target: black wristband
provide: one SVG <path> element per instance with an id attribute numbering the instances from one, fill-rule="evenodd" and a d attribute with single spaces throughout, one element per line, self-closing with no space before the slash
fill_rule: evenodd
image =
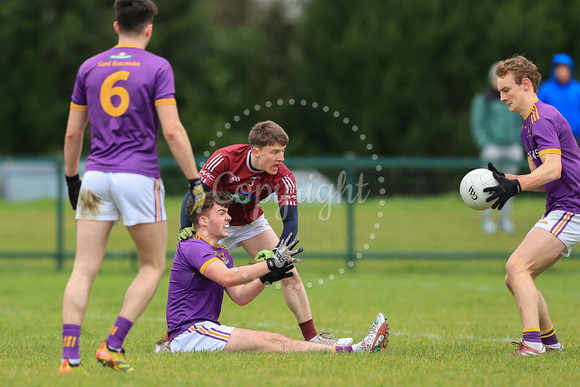
<path id="1" fill-rule="evenodd" d="M 78 182 L 79 180 L 80 182 L 80 177 L 78 173 L 75 176 L 69 177 L 65 175 L 65 178 L 67 185 L 73 184 Z"/>

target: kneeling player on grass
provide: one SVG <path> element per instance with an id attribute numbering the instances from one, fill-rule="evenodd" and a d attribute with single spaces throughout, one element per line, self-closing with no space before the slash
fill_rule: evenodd
<path id="1" fill-rule="evenodd" d="M 226 193 L 208 193 L 200 214 L 194 211 L 191 220 L 197 232 L 194 236 L 179 242 L 171 270 L 167 309 L 168 337 L 169 341 L 158 345 L 156 352 L 188 352 L 221 350 L 229 352 L 238 351 L 273 352 L 277 353 L 318 351 L 377 352 L 388 342 L 388 326 L 384 315 L 379 313 L 366 336 L 357 344 L 345 346 L 336 346 L 291 339 L 276 333 L 243 329 L 222 325 L 217 321 L 222 307 L 224 290 L 237 305 L 247 305 L 270 284 L 293 275 L 291 271 L 300 259 L 294 258 L 303 248 L 292 250 L 298 241 L 298 237 L 290 243 L 291 237 L 280 243 L 276 252 L 266 251 L 260 253 L 267 257 L 264 261 L 248 266 L 234 267 L 231 253 L 223 246 L 217 243 L 228 235 L 229 222 L 231 218 L 228 213 L 229 198 Z M 193 201 L 190 197 L 187 207 L 193 206 Z"/>

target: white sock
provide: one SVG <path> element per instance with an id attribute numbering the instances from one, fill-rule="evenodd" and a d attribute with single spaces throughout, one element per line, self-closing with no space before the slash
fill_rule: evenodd
<path id="1" fill-rule="evenodd" d="M 538 351 L 540 351 L 542 350 L 544 345 L 540 342 L 540 343 L 535 342 L 531 342 L 527 341 L 524 340 L 523 342 L 528 346 Z"/>
<path id="2" fill-rule="evenodd" d="M 317 335 L 310 339 L 309 342 L 317 343 L 321 343 L 321 341 L 318 334 Z"/>
<path id="3" fill-rule="evenodd" d="M 365 351 L 362 345 L 362 341 L 355 344 L 352 344 L 352 351 L 355 352 L 363 352 Z"/>

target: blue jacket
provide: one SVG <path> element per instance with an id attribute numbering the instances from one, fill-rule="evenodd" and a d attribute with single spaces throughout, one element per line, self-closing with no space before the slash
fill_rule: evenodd
<path id="1" fill-rule="evenodd" d="M 552 58 L 550 69 L 550 78 L 546 81 L 541 83 L 538 94 L 538 98 L 543 102 L 553 106 L 564 116 L 569 123 L 576 138 L 580 141 L 580 83 L 575 77 L 575 66 L 573 60 L 568 54 L 562 53 L 557 53 Z M 560 84 L 557 80 L 554 73 L 555 67 L 561 64 L 567 65 L 570 68 L 572 76 L 570 82 L 564 85 Z"/>

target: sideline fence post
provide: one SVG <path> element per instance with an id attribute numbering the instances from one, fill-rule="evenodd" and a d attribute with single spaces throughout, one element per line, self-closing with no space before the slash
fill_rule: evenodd
<path id="1" fill-rule="evenodd" d="M 353 202 L 356 197 L 355 187 L 356 181 L 355 177 L 356 167 L 356 156 L 353 152 L 348 152 L 345 158 L 347 159 L 346 166 L 346 184 L 348 195 L 346 199 L 347 211 L 347 249 L 346 253 L 347 263 L 353 262 L 349 267 L 354 267 L 355 255 L 355 227 L 354 204 Z M 353 198 L 350 197 L 352 194 Z"/>

